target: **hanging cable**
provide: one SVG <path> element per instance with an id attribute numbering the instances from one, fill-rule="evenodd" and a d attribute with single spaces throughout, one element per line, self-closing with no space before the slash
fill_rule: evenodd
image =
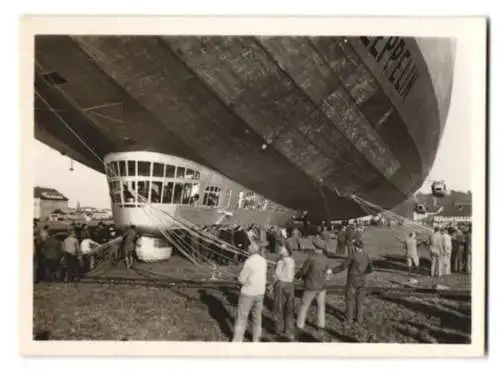
<path id="1" fill-rule="evenodd" d="M 331 219 L 331 216 L 327 201 L 323 191 L 323 180 L 322 178 L 320 183 L 318 183 L 318 188 L 323 201 L 324 206 L 327 216 L 328 221 L 332 220 Z"/>

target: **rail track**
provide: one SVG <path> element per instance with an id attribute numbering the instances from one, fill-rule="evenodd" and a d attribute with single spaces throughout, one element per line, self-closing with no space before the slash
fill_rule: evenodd
<path id="1" fill-rule="evenodd" d="M 140 270 L 132 270 L 143 278 L 132 278 L 124 276 L 89 275 L 82 278 L 81 283 L 128 285 L 151 287 L 166 288 L 186 288 L 227 290 L 234 289 L 239 289 L 240 285 L 235 281 L 199 280 L 191 280 L 181 279 L 169 276 L 164 276 L 160 277 L 156 274 L 148 274 L 148 271 Z M 471 293 L 470 289 L 443 289 L 427 287 L 401 286 L 370 286 L 366 288 L 366 294 L 393 297 L 406 297 L 410 296 L 425 297 L 438 297 L 449 298 L 466 301 L 471 299 Z M 332 285 L 327 287 L 327 293 L 332 294 L 345 294 L 345 286 L 341 285 Z M 303 286 L 297 283 L 296 288 L 297 292 L 303 290 Z"/>

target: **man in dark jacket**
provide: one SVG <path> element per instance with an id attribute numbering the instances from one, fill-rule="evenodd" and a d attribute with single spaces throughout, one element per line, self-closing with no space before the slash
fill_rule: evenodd
<path id="1" fill-rule="evenodd" d="M 318 329 L 323 330 L 325 326 L 325 309 L 326 287 L 326 281 L 327 271 L 333 268 L 334 264 L 325 254 L 326 248 L 326 244 L 323 240 L 313 239 L 314 252 L 307 259 L 295 277 L 304 280 L 304 291 L 297 319 L 297 327 L 301 330 L 304 328 L 309 308 L 313 300 L 316 299 L 318 307 L 317 325 Z"/>
<path id="2" fill-rule="evenodd" d="M 64 253 L 65 269 L 65 282 L 71 282 L 76 281 L 77 283 L 80 279 L 80 269 L 82 258 L 80 247 L 80 243 L 79 243 L 74 230 L 70 230 L 69 235 L 65 239 L 62 244 Z"/>
<path id="3" fill-rule="evenodd" d="M 363 249 L 363 244 L 361 240 L 354 240 L 352 243 L 352 254 L 339 266 L 332 270 L 333 274 L 341 272 L 348 268 L 348 272 L 346 286 L 346 323 L 351 324 L 354 320 L 354 311 L 356 307 L 357 314 L 356 321 L 362 324 L 363 318 L 366 278 L 366 275 L 372 272 L 373 268 L 369 258 Z"/>
<path id="4" fill-rule="evenodd" d="M 243 253 L 247 253 L 250 242 L 246 233 L 243 227 L 238 226 L 235 231 L 234 234 L 234 240 L 236 247 L 237 247 L 242 250 Z M 245 256 L 243 255 L 239 255 L 238 258 L 239 261 L 243 261 L 245 260 Z"/>
<path id="5" fill-rule="evenodd" d="M 140 236 L 137 230 L 135 225 L 131 225 L 123 235 L 123 250 L 125 258 L 125 263 L 127 268 L 131 268 L 133 265 L 134 257 L 137 241 Z"/>
<path id="6" fill-rule="evenodd" d="M 54 234 L 50 234 L 48 238 L 43 242 L 42 247 L 43 256 L 44 264 L 44 271 L 45 269 L 44 278 L 47 280 L 45 281 L 54 282 L 58 280 L 58 276 L 60 272 L 60 266 L 62 255 L 62 250 L 61 243 Z"/>
<path id="7" fill-rule="evenodd" d="M 49 235 L 49 228 L 46 224 L 43 228 L 39 226 L 38 221 L 34 227 L 34 282 L 37 283 L 44 278 L 45 271 L 44 266 L 43 245 L 45 241 Z"/>
<path id="8" fill-rule="evenodd" d="M 456 229 L 453 233 L 452 238 L 452 271 L 456 273 L 460 273 L 463 269 L 465 245 L 465 237 L 460 229 Z"/>
<path id="9" fill-rule="evenodd" d="M 101 221 L 102 222 L 99 222 L 92 236 L 92 239 L 97 242 L 97 243 L 102 244 L 106 243 L 109 239 L 108 234 L 108 230 L 105 224 Z"/>
<path id="10" fill-rule="evenodd" d="M 336 254 L 340 256 L 346 256 L 347 234 L 345 225 L 343 225 L 340 230 L 337 236 Z"/>

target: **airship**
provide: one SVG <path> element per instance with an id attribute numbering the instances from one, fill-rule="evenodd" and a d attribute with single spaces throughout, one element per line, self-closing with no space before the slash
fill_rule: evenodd
<path id="1" fill-rule="evenodd" d="M 36 35 L 35 39 L 34 88 L 35 138 L 107 177 L 114 220 L 119 227 L 134 225 L 142 232 L 141 244 L 157 254 L 169 244 L 162 241 L 159 231 L 178 228 L 180 220 L 194 225 L 215 224 L 236 224 L 244 226 L 250 223 L 281 225 L 292 217 L 307 213 L 308 219 L 337 220 L 366 216 L 366 210 L 351 195 L 384 209 L 390 209 L 404 202 L 420 188 L 432 168 L 448 114 L 452 90 L 454 63 L 454 40 L 446 38 L 419 38 L 394 36 L 201 36 Z"/>

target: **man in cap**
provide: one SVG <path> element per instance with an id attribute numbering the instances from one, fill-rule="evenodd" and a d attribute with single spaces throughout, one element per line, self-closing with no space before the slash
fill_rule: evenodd
<path id="1" fill-rule="evenodd" d="M 361 233 L 357 231 L 354 225 L 350 225 L 347 230 L 346 233 L 346 238 L 347 256 L 351 256 L 353 254 L 354 250 L 354 243 L 357 239 L 361 241 Z"/>
<path id="2" fill-rule="evenodd" d="M 267 271 L 267 260 L 260 254 L 263 246 L 260 242 L 252 241 L 249 246 L 249 251 L 250 255 L 245 261 L 242 269 L 238 277 L 238 281 L 242 286 L 238 302 L 237 315 L 232 342 L 241 342 L 243 341 L 249 315 L 252 310 L 252 322 L 253 330 L 252 334 L 253 342 L 259 342 L 262 334 L 262 316 L 264 297 L 266 289 Z"/>
<path id="3" fill-rule="evenodd" d="M 296 275 L 296 278 L 304 280 L 304 290 L 300 307 L 297 319 L 297 327 L 301 332 L 304 328 L 309 308 L 313 300 L 316 299 L 318 308 L 317 319 L 317 328 L 323 333 L 325 326 L 325 309 L 326 287 L 326 282 L 327 272 L 333 268 L 334 264 L 325 254 L 326 250 L 326 243 L 320 239 L 313 240 L 314 252 L 308 257 L 303 265 Z"/>
<path id="4" fill-rule="evenodd" d="M 352 243 L 352 254 L 339 266 L 332 270 L 333 274 L 341 272 L 348 268 L 348 271 L 346 285 L 346 320 L 347 324 L 352 324 L 354 320 L 354 313 L 356 308 L 356 321 L 362 324 L 363 318 L 366 278 L 366 275 L 373 271 L 373 267 L 368 256 L 363 249 L 363 242 L 356 238 Z"/>
<path id="5" fill-rule="evenodd" d="M 336 254 L 340 256 L 345 256 L 346 254 L 347 237 L 346 226 L 342 225 L 339 232 L 337 236 L 337 241 Z"/>

